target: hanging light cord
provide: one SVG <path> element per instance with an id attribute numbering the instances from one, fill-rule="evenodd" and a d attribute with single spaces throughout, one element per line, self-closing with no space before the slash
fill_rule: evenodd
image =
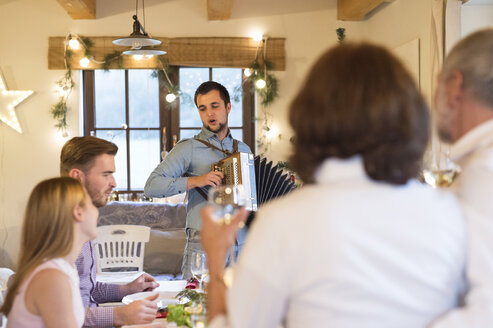
<path id="1" fill-rule="evenodd" d="M 142 7 L 143 19 L 144 25 L 143 23 L 144 29 L 144 30 L 146 29 L 146 25 L 145 12 L 145 0 L 142 0 Z"/>

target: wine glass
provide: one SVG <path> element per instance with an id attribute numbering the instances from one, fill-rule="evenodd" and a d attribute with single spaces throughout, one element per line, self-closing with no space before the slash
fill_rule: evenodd
<path id="1" fill-rule="evenodd" d="M 450 146 L 442 143 L 435 143 L 434 147 L 431 148 L 428 155 L 428 164 L 423 171 L 423 177 L 425 182 L 434 187 L 449 187 L 460 172 L 460 167 L 454 163 L 452 161 L 450 157 Z"/>
<path id="2" fill-rule="evenodd" d="M 241 207 L 245 206 L 247 198 L 243 185 L 222 185 L 212 188 L 209 192 L 208 203 L 213 206 L 213 219 L 222 224 L 230 224 L 231 221 Z M 235 264 L 237 255 L 236 245 L 233 245 L 228 252 L 226 260 L 226 266 L 231 267 Z M 233 274 L 230 269 L 227 274 Z"/>
<path id="3" fill-rule="evenodd" d="M 199 281 L 199 290 L 203 292 L 203 282 L 207 276 L 208 274 L 207 260 L 205 252 L 200 251 L 196 251 L 191 254 L 191 272 L 194 277 Z"/>
<path id="4" fill-rule="evenodd" d="M 241 207 L 245 206 L 246 202 L 246 196 L 244 188 L 242 185 L 219 185 L 221 186 L 214 187 L 210 189 L 208 199 L 209 204 L 213 206 L 213 219 L 223 224 L 229 224 L 234 216 Z"/>

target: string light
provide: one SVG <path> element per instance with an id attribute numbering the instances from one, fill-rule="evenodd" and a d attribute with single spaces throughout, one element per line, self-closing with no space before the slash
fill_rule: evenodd
<path id="1" fill-rule="evenodd" d="M 72 37 L 69 41 L 68 44 L 69 48 L 73 49 L 74 50 L 78 50 L 80 48 L 80 44 L 76 37 Z"/>
<path id="2" fill-rule="evenodd" d="M 86 57 L 85 57 L 81 59 L 80 62 L 80 66 L 84 68 L 88 67 L 90 62 L 90 60 Z"/>
<path id="3" fill-rule="evenodd" d="M 278 129 L 276 125 L 273 124 L 266 130 L 265 135 L 267 139 L 272 139 L 277 136 L 279 135 Z"/>
<path id="4" fill-rule="evenodd" d="M 260 79 L 256 81 L 255 84 L 257 88 L 262 89 L 266 86 L 266 81 L 262 79 Z"/>
<path id="5" fill-rule="evenodd" d="M 250 77 L 252 74 L 252 72 L 250 68 L 246 68 L 244 71 L 244 75 L 247 77 Z"/>
<path id="6" fill-rule="evenodd" d="M 259 42 L 263 40 L 263 34 L 259 32 L 256 32 L 252 35 L 252 39 L 257 42 Z"/>
<path id="7" fill-rule="evenodd" d="M 171 93 L 167 94 L 165 98 L 168 103 L 172 103 L 176 98 L 176 95 L 174 93 Z"/>
<path id="8" fill-rule="evenodd" d="M 31 95 L 34 93 L 30 90 L 7 90 L 1 74 L 0 75 L 0 88 L 2 96 L 0 98 L 0 108 L 5 105 L 7 108 L 7 115 L 0 114 L 0 120 L 18 132 L 22 134 L 22 130 L 19 123 L 17 116 L 15 112 L 15 107 Z M 6 102 L 4 103 L 2 98 L 7 98 Z"/>

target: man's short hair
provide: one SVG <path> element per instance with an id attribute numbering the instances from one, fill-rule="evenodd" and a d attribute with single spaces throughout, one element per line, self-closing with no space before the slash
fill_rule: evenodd
<path id="1" fill-rule="evenodd" d="M 457 43 L 447 56 L 444 62 L 442 70 L 442 78 L 445 82 L 452 78 L 454 72 L 460 72 L 463 77 L 463 83 L 465 91 L 471 95 L 476 100 L 492 108 L 493 105 L 493 28 L 487 28 L 471 34 Z"/>
<path id="2" fill-rule="evenodd" d="M 194 96 L 194 100 L 196 107 L 197 105 L 197 99 L 198 95 L 204 95 L 208 93 L 213 90 L 218 90 L 220 94 L 221 99 L 224 101 L 224 105 L 226 106 L 231 102 L 230 100 L 230 96 L 228 90 L 221 84 L 217 82 L 213 81 L 208 81 L 203 83 L 197 88 L 197 89 Z"/>
<path id="3" fill-rule="evenodd" d="M 366 43 L 345 43 L 330 49 L 321 56 L 311 69 L 305 82 L 290 106 L 289 121 L 295 133 L 293 154 L 290 159 L 291 166 L 307 184 L 314 182 L 316 169 L 328 158 L 337 158 L 344 159 L 359 155 L 362 158 L 366 175 L 374 180 L 394 184 L 404 184 L 411 178 L 418 177 L 429 134 L 429 110 L 411 75 L 397 58 L 383 47 Z"/>
<path id="4" fill-rule="evenodd" d="M 96 157 L 103 154 L 116 155 L 118 148 L 115 144 L 109 141 L 91 136 L 84 136 L 82 137 L 74 137 L 65 143 L 62 149 L 60 157 L 60 174 L 63 176 L 68 176 L 71 169 L 77 168 L 85 172 L 89 171 Z"/>

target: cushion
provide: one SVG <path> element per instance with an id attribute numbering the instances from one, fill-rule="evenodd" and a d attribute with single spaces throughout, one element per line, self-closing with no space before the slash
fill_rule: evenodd
<path id="1" fill-rule="evenodd" d="M 186 238 L 184 229 L 178 229 L 163 231 L 151 229 L 150 240 L 145 246 L 144 261 L 144 271 L 153 274 L 177 274 L 181 273 L 181 268 Z"/>

